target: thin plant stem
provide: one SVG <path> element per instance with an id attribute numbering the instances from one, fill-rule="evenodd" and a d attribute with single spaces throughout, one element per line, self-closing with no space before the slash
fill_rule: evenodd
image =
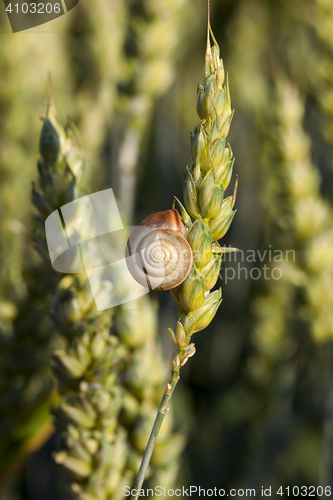
<path id="1" fill-rule="evenodd" d="M 150 436 L 147 445 L 135 482 L 133 488 L 137 492 L 132 496 L 132 500 L 136 500 L 139 496 L 141 487 L 142 487 L 150 461 L 155 445 L 162 423 L 166 414 L 169 410 L 168 404 L 172 396 L 174 390 L 180 378 L 179 374 L 180 366 L 172 370 L 172 375 L 170 380 L 168 383 L 158 410 Z"/>
<path id="2" fill-rule="evenodd" d="M 140 151 L 141 136 L 146 126 L 142 126 L 143 131 L 140 131 L 134 127 L 129 127 L 126 133 L 120 150 L 118 163 L 119 187 L 119 196 L 122 209 L 125 217 L 130 225 L 133 221 L 133 216 L 136 186 L 137 182 L 137 168 Z"/>

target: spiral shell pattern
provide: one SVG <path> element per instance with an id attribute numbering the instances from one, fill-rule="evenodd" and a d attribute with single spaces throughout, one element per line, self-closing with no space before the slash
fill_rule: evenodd
<path id="1" fill-rule="evenodd" d="M 129 271 L 138 283 L 153 290 L 166 290 L 174 288 L 183 282 L 189 273 L 193 263 L 193 259 L 191 247 L 182 233 L 183 229 L 177 210 L 171 210 L 154 214 L 143 221 L 133 232 L 128 241 L 126 252 L 126 260 Z"/>

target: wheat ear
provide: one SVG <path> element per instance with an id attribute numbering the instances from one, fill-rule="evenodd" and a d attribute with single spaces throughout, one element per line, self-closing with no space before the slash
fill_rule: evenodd
<path id="1" fill-rule="evenodd" d="M 185 0 L 151 2 L 150 0 L 125 0 L 128 12 L 128 24 L 122 69 L 123 79 L 119 85 L 119 97 L 125 111 L 127 120 L 127 126 L 120 147 L 117 165 L 119 186 L 119 197 L 123 213 L 127 221 L 131 222 L 133 213 L 135 197 L 136 180 L 140 151 L 150 122 L 154 104 L 159 97 L 166 93 L 174 78 L 174 62 L 179 49 L 179 42 L 183 33 L 182 24 L 189 1 Z"/>
<path id="2" fill-rule="evenodd" d="M 283 164 L 290 203 L 293 208 L 292 213 L 293 232 L 296 236 L 295 247 L 299 250 L 297 255 L 299 264 L 304 275 L 302 285 L 305 292 L 305 303 L 301 312 L 308 323 L 313 340 L 317 347 L 323 379 L 324 413 L 324 479 L 327 484 L 332 484 L 333 477 L 332 456 L 333 443 L 332 432 L 332 355 L 333 321 L 333 243 L 332 208 L 328 202 L 322 198 L 320 191 L 320 175 L 318 170 L 311 160 L 310 141 L 303 129 L 304 105 L 297 89 L 285 81 L 280 88 L 280 108 L 279 123 L 281 128 L 283 143 Z"/>
<path id="3" fill-rule="evenodd" d="M 287 82 L 283 82 L 279 90 L 280 102 L 280 111 L 279 120 L 283 149 L 283 164 L 288 195 L 292 209 L 292 217 L 293 231 L 296 237 L 295 247 L 299 249 L 299 265 L 309 278 L 304 279 L 307 300 L 312 312 L 307 315 L 310 320 L 310 326 L 314 341 L 319 344 L 331 340 L 333 335 L 333 309 L 332 305 L 333 291 L 333 255 L 332 246 L 333 240 L 332 217 L 332 209 L 329 203 L 320 195 L 320 175 L 318 170 L 311 160 L 310 142 L 303 128 L 304 105 L 296 87 Z"/>
<path id="4" fill-rule="evenodd" d="M 290 404 L 289 395 L 294 392 L 297 381 L 297 366 L 304 339 L 295 334 L 295 320 L 301 323 L 303 333 L 308 331 L 319 356 L 319 367 L 324 379 L 322 384 L 325 407 L 324 443 L 327 455 L 326 484 L 331 484 L 332 477 L 331 452 L 333 445 L 331 432 L 332 424 L 332 357 L 331 344 L 333 333 L 333 251 L 332 210 L 327 201 L 322 198 L 320 190 L 320 172 L 311 159 L 311 144 L 303 125 L 305 107 L 300 90 L 285 77 L 280 75 L 276 92 L 275 126 L 270 133 L 269 147 L 265 148 L 270 154 L 265 159 L 265 168 L 271 162 L 270 182 L 266 182 L 266 200 L 264 205 L 272 230 L 275 246 L 285 252 L 292 250 L 293 258 L 281 263 L 271 262 L 271 268 L 281 268 L 281 279 L 268 281 L 265 290 L 265 295 L 255 300 L 256 323 L 254 334 L 257 355 L 251 361 L 251 370 L 261 389 L 266 388 L 267 395 L 271 395 L 272 389 L 284 399 L 282 405 L 287 409 Z M 269 425 L 275 425 L 276 419 L 272 418 Z M 263 436 L 272 434 L 268 430 Z M 285 377 L 287 371 L 290 375 Z"/>
<path id="5" fill-rule="evenodd" d="M 173 298 L 180 307 L 176 333 L 169 329 L 170 337 L 177 346 L 177 354 L 172 361 L 172 373 L 157 414 L 140 469 L 134 485 L 135 493 L 133 499 L 138 498 L 161 425 L 168 410 L 168 405 L 180 377 L 180 369 L 195 352 L 195 346 L 191 341 L 192 335 L 208 326 L 214 317 L 221 302 L 221 289 L 211 292 L 218 279 L 222 253 L 236 249 L 223 249 L 216 241 L 225 235 L 231 223 L 235 213 L 233 209 L 236 195 L 236 186 L 233 195 L 224 200 L 224 193 L 230 182 L 234 161 L 230 145 L 226 145 L 226 140 L 233 114 L 231 108 L 228 79 L 226 79 L 218 45 L 213 35 L 208 18 L 207 43 L 204 70 L 204 84 L 199 84 L 197 99 L 197 111 L 201 121 L 192 134 L 192 163 L 187 166 L 184 182 L 184 191 L 185 207 L 178 201 L 182 219 L 188 230 L 187 238 L 193 251 L 194 263 L 190 274 L 182 284 L 172 291 Z M 211 48 L 210 36 L 212 36 L 214 44 Z"/>
<path id="6" fill-rule="evenodd" d="M 97 312 L 87 277 L 83 275 L 68 275 L 61 279 L 55 291 L 53 319 L 61 336 L 61 347 L 54 350 L 52 360 L 53 371 L 57 379 L 60 392 L 60 406 L 55 410 L 57 426 L 62 435 L 66 449 L 55 454 L 55 461 L 69 471 L 73 478 L 72 489 L 77 498 L 87 500 L 110 498 L 119 484 L 121 476 L 116 459 L 122 464 L 118 454 L 124 456 L 126 432 L 119 429 L 115 432 L 121 401 L 121 391 L 116 382 L 117 368 L 119 360 L 118 339 L 109 332 L 111 316 L 109 311 Z M 84 162 L 77 130 L 69 119 L 64 129 L 60 124 L 53 103 L 49 98 L 47 113 L 42 129 L 40 141 L 40 151 L 41 159 L 38 164 L 39 175 L 37 184 L 33 186 L 33 200 L 36 210 L 36 224 L 38 228 L 35 238 L 38 250 L 50 266 L 50 261 L 47 252 L 45 234 L 45 219 L 53 212 L 79 196 L 84 166 Z"/>

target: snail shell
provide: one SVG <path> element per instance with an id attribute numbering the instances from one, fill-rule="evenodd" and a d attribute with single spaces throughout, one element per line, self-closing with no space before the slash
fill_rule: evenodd
<path id="1" fill-rule="evenodd" d="M 126 260 L 127 266 L 131 274 L 137 282 L 143 286 L 156 290 L 168 290 L 174 288 L 183 282 L 191 270 L 193 262 L 193 257 L 191 248 L 188 242 L 184 236 L 186 231 L 177 210 L 173 209 L 156 213 L 149 216 L 136 227 L 128 239 L 126 250 Z"/>

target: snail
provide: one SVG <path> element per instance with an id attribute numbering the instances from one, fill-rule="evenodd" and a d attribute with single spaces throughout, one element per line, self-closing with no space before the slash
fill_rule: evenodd
<path id="1" fill-rule="evenodd" d="M 172 209 L 153 214 L 149 216 L 136 227 L 128 239 L 126 250 L 126 261 L 129 271 L 135 280 L 141 285 L 156 290 L 168 290 L 174 288 L 183 282 L 188 275 L 192 267 L 193 261 L 193 256 L 191 248 L 185 237 L 186 233 L 186 228 L 182 222 L 178 210 Z"/>

